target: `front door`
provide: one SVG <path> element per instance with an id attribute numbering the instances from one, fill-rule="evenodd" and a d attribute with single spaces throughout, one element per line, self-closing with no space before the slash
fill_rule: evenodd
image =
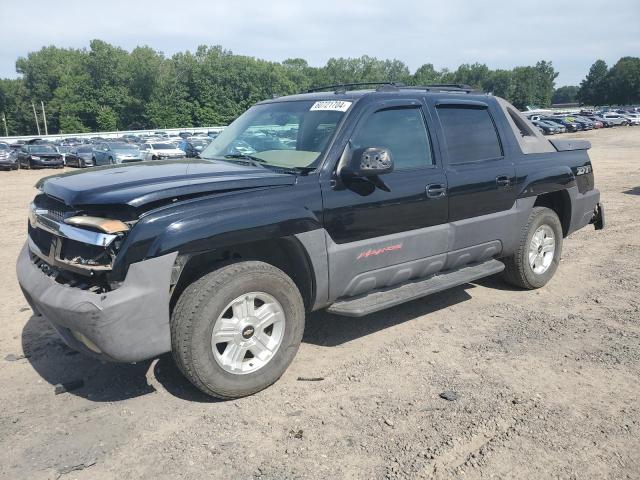
<path id="1" fill-rule="evenodd" d="M 435 273 L 442 267 L 447 248 L 448 236 L 447 180 L 432 144 L 422 104 L 416 100 L 383 102 L 369 106 L 361 117 L 347 146 L 349 153 L 368 147 L 384 147 L 390 150 L 394 163 L 394 172 L 374 177 L 342 181 L 335 172 L 322 181 L 324 220 L 328 243 L 330 278 L 330 300 L 353 295 Z"/>

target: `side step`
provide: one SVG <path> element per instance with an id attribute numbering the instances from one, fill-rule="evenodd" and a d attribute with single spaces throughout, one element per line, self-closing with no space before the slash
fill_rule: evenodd
<path id="1" fill-rule="evenodd" d="M 337 301 L 326 310 L 333 314 L 354 317 L 361 317 L 382 310 L 422 297 L 501 272 L 506 266 L 495 258 L 484 262 L 473 264 L 454 270 L 435 275 L 426 279 L 409 282 L 383 290 L 376 290 L 364 295 Z"/>

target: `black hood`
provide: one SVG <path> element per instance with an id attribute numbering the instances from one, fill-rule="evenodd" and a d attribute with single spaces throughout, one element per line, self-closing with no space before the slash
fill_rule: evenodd
<path id="1" fill-rule="evenodd" d="M 45 178 L 36 185 L 46 194 L 56 198 L 73 207 L 85 205 L 128 205 L 134 207 L 140 207 L 146 204 L 172 198 L 222 191 L 273 186 L 292 185 L 295 181 L 295 175 L 277 173 L 268 169 L 223 161 L 208 161 L 195 159 L 189 161 L 181 160 L 144 162 L 95 168 L 89 171 L 74 172 Z"/>

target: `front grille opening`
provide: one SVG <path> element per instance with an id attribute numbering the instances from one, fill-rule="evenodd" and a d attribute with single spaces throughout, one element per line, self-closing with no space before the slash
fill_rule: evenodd
<path id="1" fill-rule="evenodd" d="M 46 262 L 36 255 L 31 254 L 31 261 L 46 275 L 55 280 L 59 284 L 98 294 L 111 291 L 112 289 L 104 277 L 105 276 L 97 276 L 89 277 L 66 270 L 62 270 Z"/>
<path id="2" fill-rule="evenodd" d="M 53 235 L 47 231 L 39 228 L 33 228 L 29 222 L 28 227 L 28 234 L 32 241 L 44 255 L 49 255 L 50 250 L 52 243 Z"/>

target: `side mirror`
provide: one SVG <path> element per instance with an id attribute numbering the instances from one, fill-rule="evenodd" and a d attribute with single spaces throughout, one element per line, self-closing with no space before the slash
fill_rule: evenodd
<path id="1" fill-rule="evenodd" d="M 355 150 L 341 170 L 339 174 L 349 177 L 366 177 L 380 175 L 392 172 L 394 164 L 391 152 L 389 149 L 382 147 L 369 147 Z"/>

